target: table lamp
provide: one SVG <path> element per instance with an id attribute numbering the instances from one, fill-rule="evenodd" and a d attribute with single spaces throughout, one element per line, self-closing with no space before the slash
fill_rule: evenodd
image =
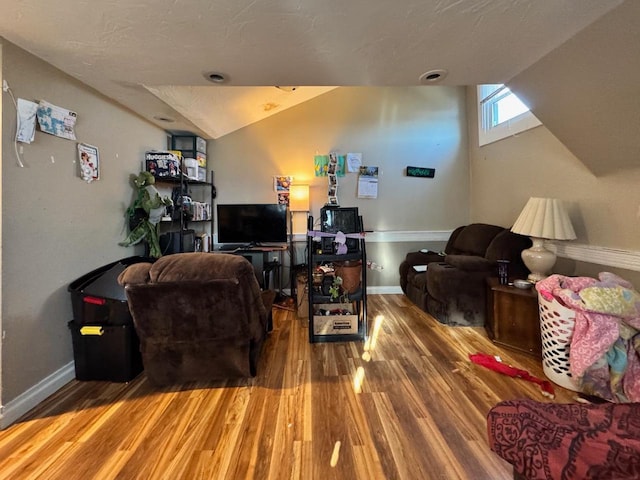
<path id="1" fill-rule="evenodd" d="M 574 240 L 576 236 L 569 217 L 560 200 L 556 199 L 531 197 L 510 230 L 515 233 L 531 237 L 533 244 L 531 248 L 522 251 L 521 257 L 524 263 L 531 272 L 528 277 L 529 281 L 536 282 L 546 278 L 556 262 L 556 254 L 544 247 L 544 240 Z"/>
<path id="2" fill-rule="evenodd" d="M 309 185 L 301 185 L 291 184 L 289 192 L 289 208 L 291 212 L 300 211 L 309 211 Z"/>

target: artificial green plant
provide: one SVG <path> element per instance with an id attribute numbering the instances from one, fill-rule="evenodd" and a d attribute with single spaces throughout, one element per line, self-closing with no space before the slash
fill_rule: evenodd
<path id="1" fill-rule="evenodd" d="M 131 205 L 126 211 L 126 215 L 130 222 L 131 231 L 125 240 L 118 244 L 122 246 L 130 246 L 138 244 L 143 240 L 146 240 L 149 246 L 149 256 L 157 258 L 162 255 L 159 243 L 159 223 L 167 207 L 173 205 L 172 200 L 168 197 L 162 197 L 154 185 L 156 180 L 151 173 L 145 171 L 137 175 L 131 175 L 131 179 L 133 186 L 136 191 L 136 195 Z"/>

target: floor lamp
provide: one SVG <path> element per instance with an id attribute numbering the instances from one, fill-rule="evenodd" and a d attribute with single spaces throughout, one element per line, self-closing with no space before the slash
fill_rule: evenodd
<path id="1" fill-rule="evenodd" d="M 290 224 L 290 290 L 293 298 L 295 276 L 294 271 L 296 254 L 295 256 L 295 248 L 293 240 L 294 234 L 294 214 L 297 212 L 304 212 L 308 214 L 310 209 L 309 196 L 309 185 L 301 185 L 291 184 L 289 192 L 289 202 Z M 305 222 L 305 230 L 306 228 L 306 220 Z M 297 291 L 296 293 L 296 300 L 297 298 Z"/>

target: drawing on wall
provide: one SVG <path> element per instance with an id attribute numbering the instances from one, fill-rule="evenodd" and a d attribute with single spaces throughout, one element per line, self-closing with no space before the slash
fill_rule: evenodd
<path id="1" fill-rule="evenodd" d="M 347 169 L 348 172 L 353 173 L 359 172 L 359 169 L 362 164 L 362 153 L 347 153 L 346 157 Z"/>
<path id="2" fill-rule="evenodd" d="M 325 176 L 329 174 L 334 174 L 341 177 L 345 175 L 345 170 L 346 156 L 335 153 L 331 153 L 328 155 L 314 155 L 314 171 L 316 177 Z"/>
<path id="3" fill-rule="evenodd" d="M 327 170 L 329 161 L 329 155 L 314 155 L 314 171 L 316 177 L 324 176 L 327 174 Z"/>

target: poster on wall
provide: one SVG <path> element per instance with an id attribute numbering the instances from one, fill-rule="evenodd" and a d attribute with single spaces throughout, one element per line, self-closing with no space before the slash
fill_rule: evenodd
<path id="1" fill-rule="evenodd" d="M 318 177 L 322 176 L 326 176 L 329 160 L 329 155 L 314 155 L 314 168 L 315 176 Z"/>
<path id="2" fill-rule="evenodd" d="M 316 177 L 326 176 L 329 174 L 334 174 L 340 177 L 344 176 L 345 174 L 346 155 L 341 155 L 333 152 L 328 155 L 314 155 L 314 171 Z"/>
<path id="3" fill-rule="evenodd" d="M 378 195 L 378 167 L 361 166 L 359 171 L 358 186 L 358 198 L 376 199 Z"/>
<path id="4" fill-rule="evenodd" d="M 76 140 L 75 127 L 77 117 L 77 113 L 61 107 L 56 106 L 45 101 L 40 101 L 37 111 L 37 118 L 39 127 L 42 132 L 46 133 L 70 140 Z"/>
<path id="5" fill-rule="evenodd" d="M 18 97 L 16 106 L 17 116 L 17 124 L 16 141 L 29 144 L 34 141 L 35 135 L 36 113 L 37 115 L 38 104 Z"/>
<path id="6" fill-rule="evenodd" d="M 289 206 L 289 199 L 290 187 L 293 180 L 293 176 L 274 176 L 274 190 L 277 196 L 277 204 Z"/>
<path id="7" fill-rule="evenodd" d="M 88 183 L 99 179 L 100 172 L 99 169 L 99 155 L 97 147 L 82 143 L 78 143 L 77 148 L 78 148 L 79 168 L 79 177 Z"/>

